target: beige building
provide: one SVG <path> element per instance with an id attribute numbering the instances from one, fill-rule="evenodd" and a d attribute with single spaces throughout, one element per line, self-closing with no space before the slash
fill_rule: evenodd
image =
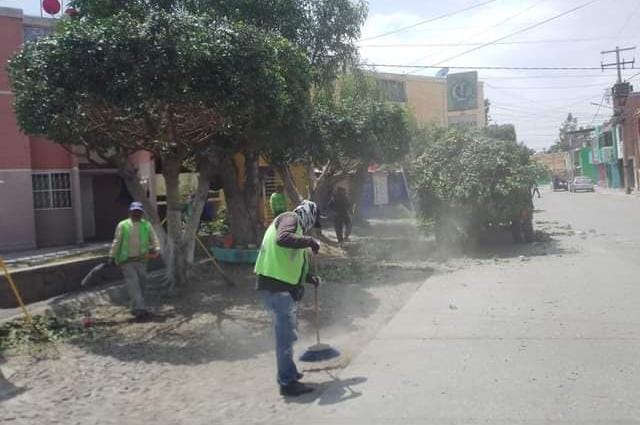
<path id="1" fill-rule="evenodd" d="M 532 156 L 533 160 L 541 164 L 547 168 L 552 175 L 556 175 L 561 176 L 566 175 L 569 169 L 571 169 L 570 164 L 570 154 L 567 152 L 556 152 L 554 153 L 537 153 Z"/>
<path id="2" fill-rule="evenodd" d="M 399 102 L 406 103 L 413 113 L 419 125 L 424 126 L 432 124 L 446 126 L 450 124 L 468 124 L 480 127 L 486 126 L 486 119 L 484 107 L 484 100 L 483 83 L 477 80 L 477 75 L 469 75 L 474 73 L 452 74 L 447 78 L 387 73 L 373 73 L 374 78 L 378 80 L 380 86 L 387 94 L 389 100 Z M 458 98 L 466 96 L 466 104 L 453 104 Z M 472 77 L 465 81 L 455 78 L 459 76 Z M 475 83 L 475 87 L 468 86 Z"/>

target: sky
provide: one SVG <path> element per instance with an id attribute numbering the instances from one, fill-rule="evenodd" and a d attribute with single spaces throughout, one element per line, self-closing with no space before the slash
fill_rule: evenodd
<path id="1" fill-rule="evenodd" d="M 601 0 L 569 14 L 503 40 L 504 44 L 493 44 L 456 58 L 451 58 L 477 46 L 460 44 L 484 44 L 522 30 L 586 3 L 588 0 L 496 0 L 480 7 L 387 36 L 370 38 L 435 17 L 487 2 L 483 0 L 420 1 L 416 0 L 371 0 L 369 15 L 360 45 L 362 60 L 370 64 L 427 65 L 485 67 L 600 67 L 601 61 L 610 62 L 615 61 L 615 55 L 601 55 L 601 51 L 635 45 L 640 38 L 640 0 Z M 532 70 L 479 70 L 479 79 L 485 83 L 485 97 L 491 101 L 490 117 L 498 124 L 511 123 L 515 125 L 519 140 L 536 149 L 541 149 L 555 143 L 560 125 L 570 111 L 578 118 L 578 125 L 588 126 L 606 121 L 612 111 L 604 92 L 616 82 L 616 71 L 595 69 L 550 71 Z M 434 75 L 437 69 L 385 68 L 376 69 L 392 72 Z M 633 77 L 639 70 L 623 71 L 623 78 Z M 640 52 L 628 51 L 623 56 L 630 60 Z M 640 74 L 630 81 L 640 85 Z M 590 103 L 604 104 L 601 108 Z"/>
<path id="2" fill-rule="evenodd" d="M 515 125 L 519 140 L 538 150 L 555 143 L 560 125 L 570 111 L 578 118 L 578 125 L 588 126 L 608 120 L 611 110 L 606 90 L 617 81 L 615 69 L 600 71 L 600 64 L 614 61 L 616 55 L 602 55 L 601 51 L 636 45 L 640 37 L 640 0 L 597 0 L 585 7 L 531 29 L 527 28 L 589 2 L 582 0 L 370 0 L 368 17 L 359 46 L 363 62 L 368 64 L 485 67 L 593 67 L 599 69 L 585 70 L 478 70 L 480 80 L 485 83 L 485 97 L 491 101 L 490 117 L 497 124 L 511 123 Z M 0 6 L 23 8 L 27 14 L 39 15 L 39 0 L 0 0 Z M 380 71 L 434 76 L 438 69 L 425 69 L 378 67 Z M 385 36 L 376 36 L 446 14 L 452 15 Z M 623 77 L 640 86 L 640 70 L 623 70 Z M 504 37 L 501 43 L 491 44 L 469 53 L 465 51 Z M 640 51 L 628 51 L 623 56 L 629 60 L 640 55 Z M 460 13 L 454 12 L 474 6 L 479 6 Z"/>

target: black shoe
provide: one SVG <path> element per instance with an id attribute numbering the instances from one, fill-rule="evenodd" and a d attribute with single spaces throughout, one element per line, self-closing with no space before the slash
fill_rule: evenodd
<path id="1" fill-rule="evenodd" d="M 296 397 L 305 394 L 313 392 L 315 390 L 311 387 L 296 381 L 284 386 L 280 386 L 280 394 L 283 396 Z"/>
<path id="2" fill-rule="evenodd" d="M 145 310 L 139 310 L 141 309 L 132 311 L 132 315 L 134 316 L 134 320 L 137 322 L 143 322 L 151 320 L 153 316 L 152 315 L 149 311 Z"/>
<path id="3" fill-rule="evenodd" d="M 299 372 L 297 372 L 296 377 L 296 381 L 300 381 L 304 376 L 304 374 Z"/>

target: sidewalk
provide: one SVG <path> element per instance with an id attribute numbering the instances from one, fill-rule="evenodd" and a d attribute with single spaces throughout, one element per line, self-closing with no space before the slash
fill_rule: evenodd
<path id="1" fill-rule="evenodd" d="M 624 188 L 619 189 L 605 188 L 597 186 L 596 189 L 596 193 L 607 195 L 621 196 L 632 197 L 640 197 L 640 191 L 636 190 L 633 190 L 631 194 L 627 194 Z"/>
<path id="2" fill-rule="evenodd" d="M 110 247 L 110 243 L 106 242 L 100 242 L 96 243 L 89 243 L 81 245 L 73 245 L 69 246 L 45 248 L 33 250 L 2 253 L 0 255 L 10 269 L 14 269 L 26 267 L 31 267 L 63 260 L 71 260 L 75 258 L 84 259 L 88 257 L 95 257 L 106 256 Z"/>

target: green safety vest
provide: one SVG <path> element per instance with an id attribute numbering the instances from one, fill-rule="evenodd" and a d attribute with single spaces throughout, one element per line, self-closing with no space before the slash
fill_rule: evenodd
<path id="1" fill-rule="evenodd" d="M 117 225 L 122 228 L 122 236 L 120 245 L 115 259 L 117 264 L 125 263 L 129 258 L 129 242 L 133 224 L 132 220 L 130 218 L 122 221 Z M 139 223 L 140 251 L 143 258 L 149 253 L 149 245 L 151 233 L 151 224 L 146 220 L 142 219 Z"/>
<path id="2" fill-rule="evenodd" d="M 279 221 L 280 216 L 271 223 L 264 236 L 260 250 L 256 262 L 254 272 L 258 275 L 272 278 L 291 285 L 297 285 L 301 283 L 308 270 L 308 254 L 307 249 L 298 249 L 281 247 L 277 243 L 277 232 L 276 225 Z M 296 234 L 302 236 L 303 232 L 301 227 L 298 223 Z"/>

